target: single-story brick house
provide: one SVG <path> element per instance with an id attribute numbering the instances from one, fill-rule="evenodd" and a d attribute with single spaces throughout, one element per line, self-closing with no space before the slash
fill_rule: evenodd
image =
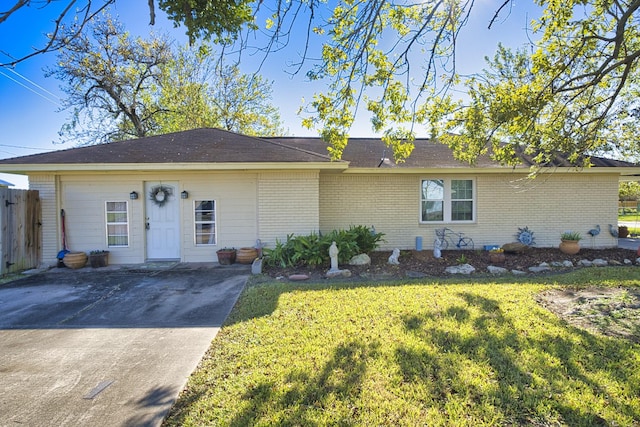
<path id="1" fill-rule="evenodd" d="M 215 129 L 199 129 L 176 133 L 0 160 L 0 171 L 28 175 L 30 188 L 39 190 L 42 208 L 42 264 L 54 264 L 62 247 L 61 210 L 65 212 L 67 246 L 73 251 L 110 250 L 110 263 L 139 263 L 149 260 L 180 260 L 184 262 L 215 262 L 217 248 L 253 246 L 258 238 L 267 248 L 292 233 L 324 232 L 356 225 L 373 226 L 385 235 L 384 249 L 414 249 L 417 237 L 423 237 L 425 251 L 433 247 L 436 229 L 447 227 L 472 237 L 476 247 L 513 242 L 520 227 L 533 231 L 537 247 L 558 246 L 561 231 L 577 231 L 587 238 L 583 245 L 608 248 L 617 244 L 607 229 L 617 222 L 618 182 L 640 173 L 638 164 L 593 157 L 591 168 L 576 169 L 560 161 L 533 180 L 527 179 L 530 164 L 525 157 L 522 167 L 503 167 L 483 157 L 473 167 L 455 160 L 448 147 L 422 138 L 415 141 L 415 150 L 406 162 L 397 164 L 389 159 L 383 143 L 377 138 L 352 138 L 341 161 L 330 161 L 325 143 L 318 138 L 283 137 L 256 138 Z M 585 234 L 598 224 L 603 231 L 593 239 Z"/>

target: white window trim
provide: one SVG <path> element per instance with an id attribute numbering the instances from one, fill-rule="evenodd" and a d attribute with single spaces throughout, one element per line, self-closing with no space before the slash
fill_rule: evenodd
<path id="1" fill-rule="evenodd" d="M 217 229 L 218 223 L 217 216 L 218 206 L 216 199 L 199 199 L 193 201 L 192 215 L 193 221 L 193 229 L 194 245 L 199 247 L 203 247 L 216 246 L 218 241 L 218 233 Z M 196 203 L 205 201 L 213 201 L 213 219 L 214 239 L 214 243 L 198 243 L 197 234 L 197 225 L 200 224 L 210 223 L 210 221 L 196 221 Z"/>
<path id="2" fill-rule="evenodd" d="M 105 202 L 105 232 L 106 246 L 109 248 L 126 248 L 130 246 L 131 239 L 130 232 L 130 221 L 129 202 L 126 200 L 109 200 Z M 127 245 L 109 245 L 109 225 L 126 225 L 126 229 Z M 108 203 L 122 203 L 124 202 L 126 207 L 124 212 L 126 212 L 127 218 L 127 222 L 108 222 L 108 215 L 110 212 L 108 209 Z M 110 211 L 113 213 L 114 211 Z"/>
<path id="3" fill-rule="evenodd" d="M 476 207 L 477 203 L 477 194 L 476 179 L 467 177 L 455 177 L 451 178 L 437 177 L 421 177 L 419 184 L 419 203 L 418 216 L 420 224 L 447 224 L 451 223 L 456 224 L 472 224 L 477 222 L 477 211 Z M 441 180 L 444 182 L 443 219 L 442 221 L 422 221 L 422 204 L 424 200 L 422 190 L 423 180 Z M 472 182 L 472 190 L 473 194 L 472 203 L 472 220 L 451 220 L 452 210 L 451 185 L 452 180 L 468 180 Z M 459 199 L 463 201 L 468 199 Z"/>

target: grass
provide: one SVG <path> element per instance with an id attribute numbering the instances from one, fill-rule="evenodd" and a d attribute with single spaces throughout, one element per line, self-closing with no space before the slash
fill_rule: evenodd
<path id="1" fill-rule="evenodd" d="M 620 286 L 640 286 L 640 269 L 619 267 L 578 270 L 569 274 L 533 279 L 478 279 L 473 282 L 463 279 L 438 280 L 407 283 L 341 284 L 293 284 L 271 283 L 249 285 L 171 412 L 164 425 L 269 426 L 375 425 L 382 426 L 570 425 L 575 426 L 611 425 L 628 426 L 640 424 L 640 346 L 624 340 L 605 337 L 572 327 L 536 303 L 536 294 L 551 287 Z"/>
<path id="2" fill-rule="evenodd" d="M 618 217 L 618 221 L 629 221 L 627 222 L 639 221 L 640 223 L 640 215 L 636 214 L 628 214 L 624 215 L 619 215 Z"/>

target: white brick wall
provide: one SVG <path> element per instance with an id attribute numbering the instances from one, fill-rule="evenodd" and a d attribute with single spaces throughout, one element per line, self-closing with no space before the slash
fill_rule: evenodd
<path id="1" fill-rule="evenodd" d="M 386 242 L 382 248 L 414 248 L 417 235 L 423 237 L 423 249 L 432 248 L 436 229 L 445 226 L 472 237 L 477 248 L 489 244 L 502 244 L 514 241 L 518 228 L 527 227 L 534 232 L 537 246 L 545 247 L 558 246 L 561 231 L 571 230 L 580 232 L 584 236 L 583 246 L 606 247 L 617 244 L 608 232 L 608 223 L 617 224 L 618 176 L 613 174 L 555 173 L 540 176 L 534 180 L 529 180 L 522 174 L 506 174 L 466 176 L 476 180 L 477 221 L 472 224 L 420 224 L 420 181 L 424 178 L 451 178 L 455 175 L 339 175 L 327 174 L 321 176 L 320 199 L 320 229 L 324 232 L 353 225 L 375 226 L 377 231 L 385 233 Z M 598 223 L 603 231 L 593 241 L 586 233 Z"/>
<path id="2" fill-rule="evenodd" d="M 288 234 L 304 235 L 316 231 L 326 232 L 355 225 L 375 226 L 376 230 L 386 234 L 384 248 L 415 248 L 415 236 L 422 236 L 424 249 L 432 248 L 436 229 L 445 226 L 472 237 L 477 247 L 514 241 L 518 228 L 528 226 L 535 234 L 537 246 L 558 246 L 560 233 L 567 230 L 578 231 L 584 236 L 583 247 L 608 247 L 617 244 L 608 232 L 608 224 L 617 224 L 618 175 L 613 174 L 575 173 L 554 173 L 540 176 L 532 181 L 519 174 L 464 175 L 476 179 L 477 221 L 472 224 L 420 224 L 420 183 L 422 178 L 450 178 L 456 175 L 399 174 L 373 175 L 327 173 L 321 174 L 317 171 L 266 171 L 258 173 L 220 172 L 67 175 L 60 178 L 50 174 L 29 175 L 30 188 L 39 191 L 42 205 L 42 263 L 55 266 L 57 253 L 61 250 L 60 208 L 67 210 L 67 226 L 70 249 L 87 251 L 101 248 L 104 243 L 104 200 L 128 200 L 129 191 L 137 191 L 142 195 L 139 200 L 130 202 L 130 248 L 114 251 L 110 256 L 110 262 L 131 263 L 144 262 L 145 256 L 144 204 L 144 180 L 179 181 L 180 191 L 187 190 L 191 198 L 181 202 L 182 230 L 182 261 L 194 262 L 215 260 L 215 250 L 223 246 L 252 246 L 257 238 L 272 248 L 276 238 L 284 240 Z M 193 239 L 193 200 L 211 198 L 218 203 L 218 244 L 214 246 L 195 246 Z M 603 231 L 593 240 L 585 233 L 598 223 Z M 56 182 L 63 191 L 56 196 Z"/>
<path id="3" fill-rule="evenodd" d="M 284 242 L 288 234 L 305 235 L 319 230 L 319 173 L 315 171 L 293 171 L 289 172 L 265 172 L 260 174 L 258 180 L 258 212 L 259 234 L 261 241 L 269 247 L 273 247 L 276 238 Z"/>

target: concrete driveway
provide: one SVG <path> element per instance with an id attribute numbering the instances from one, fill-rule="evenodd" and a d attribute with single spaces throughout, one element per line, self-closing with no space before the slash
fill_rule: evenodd
<path id="1" fill-rule="evenodd" d="M 0 286 L 0 426 L 26 425 L 31 426 L 154 426 L 160 424 L 231 310 L 250 275 L 248 266 L 231 266 L 174 264 L 168 268 L 145 268 L 141 267 L 71 270 L 63 268 L 31 276 Z"/>

